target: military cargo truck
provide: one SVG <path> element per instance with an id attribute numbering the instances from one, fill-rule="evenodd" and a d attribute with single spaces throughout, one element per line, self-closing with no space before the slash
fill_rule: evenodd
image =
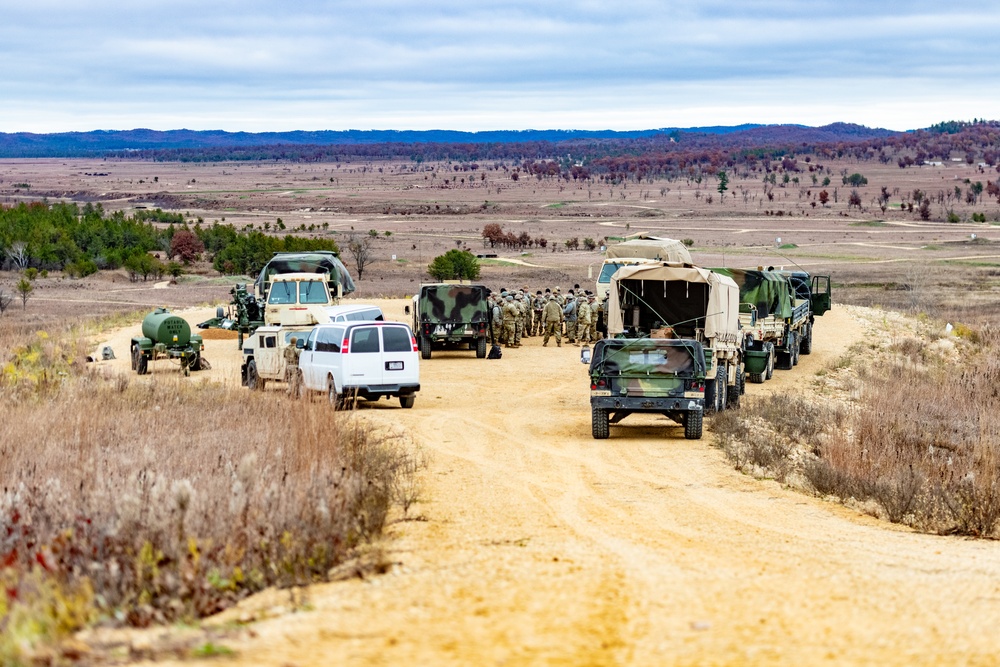
<path id="1" fill-rule="evenodd" d="M 202 337 L 198 335 L 192 335 L 190 326 L 186 320 L 163 308 L 158 308 L 143 319 L 141 336 L 133 337 L 130 344 L 131 368 L 140 375 L 147 374 L 149 362 L 161 359 L 170 359 L 177 360 L 184 375 L 188 376 L 191 371 L 201 370 L 201 353 L 204 349 Z"/>
<path id="2" fill-rule="evenodd" d="M 809 318 L 802 326 L 800 337 L 800 353 L 808 355 L 812 351 L 813 328 L 816 316 L 821 316 L 832 308 L 831 279 L 829 275 L 812 275 L 804 271 L 779 271 L 778 273 L 786 277 L 790 282 L 796 303 L 807 302 L 809 309 Z"/>
<path id="3" fill-rule="evenodd" d="M 739 288 L 731 278 L 693 265 L 663 262 L 655 265 L 639 265 L 621 268 L 612 277 L 608 311 L 608 336 L 668 338 L 698 342 L 704 349 L 706 368 L 705 410 L 712 412 L 738 407 L 744 391 L 744 337 L 739 320 Z"/>
<path id="4" fill-rule="evenodd" d="M 616 271 L 624 266 L 665 262 L 692 264 L 691 256 L 685 245 L 680 241 L 663 237 L 654 236 L 647 233 L 640 233 L 627 237 L 623 242 L 607 246 L 603 264 L 597 279 L 596 292 L 598 301 L 602 301 L 609 291 L 611 278 Z"/>
<path id="5" fill-rule="evenodd" d="M 412 329 L 418 341 L 422 359 L 431 359 L 433 347 L 463 346 L 476 351 L 476 358 L 485 358 L 487 354 L 487 340 L 490 328 L 490 309 L 488 303 L 489 289 L 482 285 L 445 283 L 421 284 L 420 290 L 412 299 Z"/>
<path id="6" fill-rule="evenodd" d="M 323 251 L 299 253 L 276 253 L 260 272 L 251 293 L 246 284 L 238 284 L 231 290 L 232 300 L 228 309 L 220 307 L 215 318 L 198 324 L 199 328 L 220 328 L 238 331 L 238 348 L 243 349 L 244 337 L 253 333 L 258 327 L 266 325 L 300 326 L 313 325 L 329 321 L 324 308 L 334 305 L 345 295 L 355 291 L 354 282 L 346 268 L 334 252 Z"/>
<path id="7" fill-rule="evenodd" d="M 633 413 L 660 413 L 684 426 L 685 439 L 698 439 L 702 438 L 706 380 L 706 352 L 697 340 L 655 339 L 651 338 L 625 339 L 601 339 L 595 344 L 590 362 L 590 395 L 592 415 L 592 434 L 595 439 L 607 439 L 610 433 L 610 424 L 617 424 Z"/>

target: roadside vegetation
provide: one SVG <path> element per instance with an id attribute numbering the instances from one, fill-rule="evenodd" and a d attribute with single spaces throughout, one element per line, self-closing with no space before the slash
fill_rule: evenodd
<path id="1" fill-rule="evenodd" d="M 335 413 L 324 402 L 289 403 L 285 397 L 261 395 L 215 385 L 166 380 L 147 384 L 126 376 L 105 376 L 83 365 L 83 348 L 71 336 L 37 333 L 29 338 L 0 329 L 0 349 L 10 352 L 0 362 L 0 403 L 5 413 L 0 421 L 0 512 L 4 529 L 0 538 L 0 665 L 32 661 L 38 646 L 56 646 L 73 631 L 91 624 L 137 626 L 178 621 L 189 622 L 224 609 L 263 588 L 296 586 L 327 580 L 331 570 L 363 554 L 364 568 L 386 568 L 385 557 L 372 557 L 393 507 L 407 508 L 416 496 L 414 477 L 418 462 L 400 435 L 370 428 L 363 420 Z"/>
<path id="2" fill-rule="evenodd" d="M 884 322 L 873 338 L 885 341 L 857 347 L 817 378 L 817 393 L 807 396 L 785 393 L 747 399 L 742 411 L 721 413 L 711 424 L 718 443 L 738 469 L 833 498 L 890 521 L 905 524 L 925 532 L 1000 538 L 1000 332 L 992 327 L 973 328 L 959 325 L 946 335 L 944 323 L 923 322 L 916 333 L 900 332 L 901 321 Z"/>

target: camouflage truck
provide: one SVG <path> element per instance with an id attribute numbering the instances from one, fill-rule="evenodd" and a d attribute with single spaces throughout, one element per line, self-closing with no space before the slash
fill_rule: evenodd
<path id="1" fill-rule="evenodd" d="M 421 284 L 419 293 L 412 298 L 412 329 L 418 341 L 422 359 L 431 359 L 433 347 L 464 346 L 476 351 L 476 358 L 487 357 L 488 338 L 490 327 L 489 289 L 482 285 L 446 283 Z"/>
<path id="2" fill-rule="evenodd" d="M 617 424 L 633 413 L 650 413 L 661 414 L 684 426 L 685 439 L 698 439 L 702 438 L 706 380 L 706 352 L 697 340 L 640 338 L 636 339 L 600 339 L 594 347 L 589 366 L 592 434 L 595 439 L 609 438 L 611 424 Z"/>
<path id="3" fill-rule="evenodd" d="M 348 271 L 336 254 L 328 251 L 298 253 L 276 253 L 261 270 L 251 293 L 246 284 L 238 284 L 231 289 L 232 300 L 228 309 L 220 307 L 214 318 L 198 324 L 198 328 L 220 328 L 238 331 L 238 348 L 243 349 L 244 337 L 252 334 L 258 327 L 266 325 L 302 326 L 328 322 L 325 308 L 340 302 L 340 298 L 354 291 L 355 285 Z"/>
<path id="4" fill-rule="evenodd" d="M 623 267 L 613 275 L 608 308 L 608 336 L 669 338 L 699 342 L 704 350 L 706 370 L 705 409 L 710 412 L 738 407 L 745 389 L 744 374 L 744 338 L 739 319 L 739 288 L 732 279 L 706 269 L 686 264 L 664 263 Z"/>

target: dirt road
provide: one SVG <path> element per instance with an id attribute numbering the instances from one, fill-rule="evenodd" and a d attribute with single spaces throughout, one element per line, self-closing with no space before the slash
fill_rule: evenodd
<path id="1" fill-rule="evenodd" d="M 229 643 L 238 654 L 229 665 L 397 665 L 636 664 L 640 665 L 995 664 L 1000 655 L 1000 544 L 915 534 L 734 471 L 712 442 L 710 426 L 703 441 L 685 441 L 681 428 L 662 418 L 628 418 L 605 442 L 591 439 L 585 370 L 576 347 L 544 348 L 536 337 L 498 361 L 476 360 L 470 352 L 437 353 L 422 365 L 422 390 L 412 411 L 386 401 L 358 412 L 363 419 L 384 419 L 404 427 L 429 456 L 417 521 L 401 521 L 391 527 L 390 558 L 397 564 L 385 576 L 316 586 L 307 591 L 308 609 L 255 623 L 255 637 Z M 754 392 L 778 388 L 808 391 L 811 376 L 861 336 L 861 326 L 841 307 L 817 321 L 814 353 Z M 230 356 L 210 348 L 236 343 L 209 341 L 213 376 L 235 375 Z M 389 314 L 402 319 L 402 301 L 384 302 Z"/>

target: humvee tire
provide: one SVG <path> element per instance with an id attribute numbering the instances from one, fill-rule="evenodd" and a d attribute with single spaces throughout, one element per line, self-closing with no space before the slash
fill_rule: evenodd
<path id="1" fill-rule="evenodd" d="M 703 432 L 703 413 L 700 411 L 689 411 L 685 413 L 684 421 L 685 439 L 701 439 Z"/>
<path id="2" fill-rule="evenodd" d="M 477 340 L 476 347 L 476 357 L 481 359 L 487 357 L 487 341 L 485 337 L 482 337 Z"/>
<path id="3" fill-rule="evenodd" d="M 592 434 L 594 439 L 607 439 L 609 436 L 609 416 L 607 408 L 592 407 Z"/>
<path id="4" fill-rule="evenodd" d="M 247 381 L 246 386 L 252 391 L 263 390 L 266 383 L 264 379 L 259 376 L 256 365 L 255 360 L 251 359 L 247 366 Z"/>
<path id="5" fill-rule="evenodd" d="M 431 342 L 430 338 L 422 335 L 420 341 L 420 350 L 422 359 L 430 359 L 432 355 Z"/>

